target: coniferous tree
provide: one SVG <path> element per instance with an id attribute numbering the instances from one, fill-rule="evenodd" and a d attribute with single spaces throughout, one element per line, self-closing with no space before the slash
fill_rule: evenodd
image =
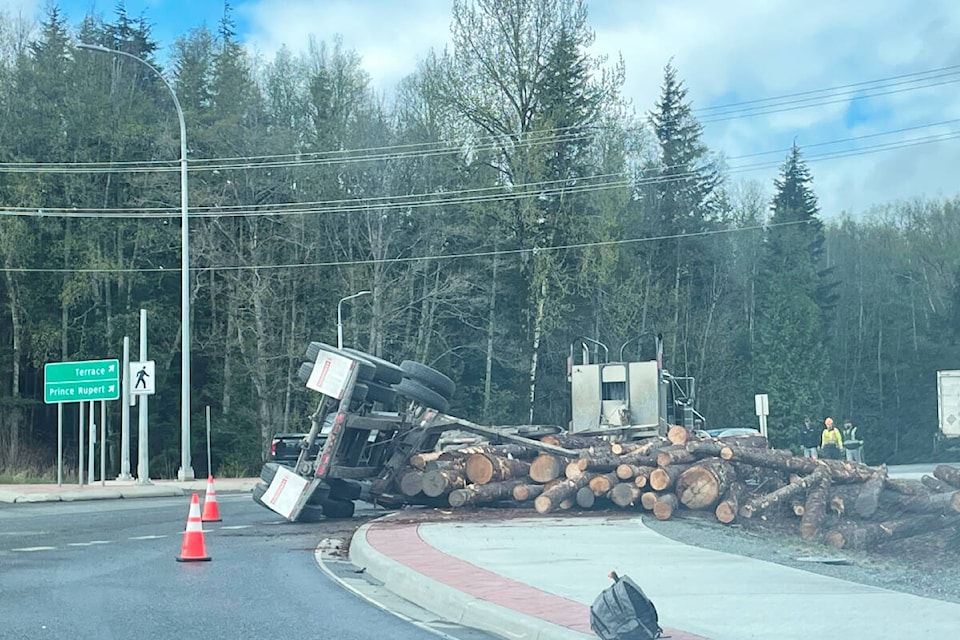
<path id="1" fill-rule="evenodd" d="M 822 419 L 829 410 L 828 377 L 830 366 L 827 340 L 824 292 L 829 290 L 823 254 L 824 231 L 815 194 L 812 189 L 812 177 L 801 156 L 800 149 L 794 144 L 775 183 L 775 191 L 758 282 L 757 309 L 757 337 L 753 359 L 755 376 L 754 385 L 757 391 L 769 394 L 771 411 L 771 439 L 777 446 L 794 445 L 804 418 L 809 415 Z"/>

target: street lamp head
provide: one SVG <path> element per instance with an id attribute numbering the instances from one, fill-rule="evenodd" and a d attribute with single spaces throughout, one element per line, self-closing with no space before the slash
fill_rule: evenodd
<path id="1" fill-rule="evenodd" d="M 100 45 L 84 43 L 75 44 L 76 48 L 92 50 L 100 51 L 105 52 L 112 52 L 112 50 Z"/>

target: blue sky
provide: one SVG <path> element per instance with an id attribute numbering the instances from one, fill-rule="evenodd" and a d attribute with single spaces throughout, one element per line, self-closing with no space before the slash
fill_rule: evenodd
<path id="1" fill-rule="evenodd" d="M 728 158 L 732 181 L 757 180 L 769 193 L 776 170 L 765 165 L 779 163 L 794 139 L 808 156 L 824 217 L 831 219 L 844 210 L 858 215 L 870 206 L 898 199 L 959 194 L 956 166 L 960 165 L 960 137 L 864 154 L 882 143 L 897 145 L 933 135 L 960 134 L 960 4 L 949 0 L 883 0 L 595 0 L 589 2 L 591 27 L 596 31 L 595 53 L 623 57 L 626 69 L 625 93 L 639 113 L 649 110 L 657 98 L 664 65 L 672 58 L 696 108 L 707 109 L 737 101 L 761 99 L 957 66 L 919 83 L 916 77 L 844 90 L 810 108 L 747 113 L 744 107 L 720 118 L 717 111 L 699 111 L 708 145 Z M 239 38 L 252 50 L 268 58 L 282 45 L 303 50 L 310 36 L 328 41 L 338 34 L 361 55 L 376 87 L 387 94 L 430 47 L 441 48 L 448 43 L 450 0 L 232 0 Z M 130 16 L 146 15 L 162 48 L 201 23 L 215 29 L 224 9 L 220 0 L 124 0 Z M 59 0 L 59 5 L 73 22 L 91 10 L 113 16 L 116 0 Z M 49 0 L 0 0 L 0 10 L 40 17 Z M 818 160 L 817 155 L 840 150 L 853 151 L 848 157 Z"/>

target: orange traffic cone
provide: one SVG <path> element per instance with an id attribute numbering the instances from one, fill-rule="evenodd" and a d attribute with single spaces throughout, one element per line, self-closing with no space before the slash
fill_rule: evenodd
<path id="1" fill-rule="evenodd" d="M 209 474 L 203 507 L 202 518 L 202 522 L 219 522 L 222 520 L 219 513 L 213 476 Z"/>
<path id="2" fill-rule="evenodd" d="M 203 534 L 198 493 L 193 493 L 186 528 L 184 534 L 180 556 L 176 558 L 178 562 L 210 561 L 211 559 L 206 552 Z"/>

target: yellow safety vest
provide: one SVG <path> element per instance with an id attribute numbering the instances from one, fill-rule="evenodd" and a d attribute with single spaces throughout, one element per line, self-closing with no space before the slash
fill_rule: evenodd
<path id="1" fill-rule="evenodd" d="M 822 433 L 821 446 L 825 447 L 829 445 L 834 445 L 841 449 L 843 448 L 842 435 L 838 429 L 824 429 Z"/>

